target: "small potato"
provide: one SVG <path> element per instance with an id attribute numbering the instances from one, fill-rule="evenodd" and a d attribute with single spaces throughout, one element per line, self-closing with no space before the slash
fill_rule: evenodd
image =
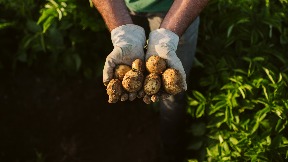
<path id="1" fill-rule="evenodd" d="M 117 95 L 112 94 L 114 95 L 109 95 L 108 103 L 109 102 L 110 103 L 114 103 L 118 102 L 119 98 L 119 96 Z"/>
<path id="2" fill-rule="evenodd" d="M 148 75 L 147 75 L 144 82 L 144 92 L 149 95 L 151 95 L 156 94 L 159 90 L 161 86 L 161 80 L 160 75 L 159 77 L 156 73 L 152 73 Z"/>
<path id="3" fill-rule="evenodd" d="M 159 100 L 159 96 L 157 95 L 152 95 L 151 97 L 151 101 L 154 102 L 158 102 Z"/>
<path id="4" fill-rule="evenodd" d="M 110 95 L 116 95 L 120 96 L 122 94 L 123 90 L 121 84 L 121 82 L 117 79 L 112 79 L 107 86 L 107 94 Z"/>
<path id="5" fill-rule="evenodd" d="M 154 73 L 159 74 L 163 73 L 166 68 L 166 61 L 162 58 L 158 56 L 152 55 L 154 56 L 149 57 L 147 61 L 146 62 L 146 68 L 149 73 Z"/>
<path id="6" fill-rule="evenodd" d="M 125 93 L 121 95 L 121 101 L 125 101 L 128 100 L 129 97 L 127 93 Z"/>
<path id="7" fill-rule="evenodd" d="M 144 77 L 142 72 L 130 70 L 130 71 L 127 72 L 124 77 L 122 83 L 124 89 L 129 92 L 136 92 L 140 90 L 142 88 Z"/>
<path id="8" fill-rule="evenodd" d="M 137 93 L 135 92 L 131 92 L 133 93 L 129 93 L 129 100 L 132 101 L 137 98 Z"/>
<path id="9" fill-rule="evenodd" d="M 182 77 L 178 70 L 172 68 L 168 68 L 162 75 L 162 80 L 163 86 L 165 91 L 170 94 L 173 95 L 180 93 L 182 90 L 183 92 L 183 86 Z"/>
<path id="10" fill-rule="evenodd" d="M 151 103 L 151 99 L 149 95 L 145 95 L 143 98 L 143 100 L 146 104 L 150 104 Z"/>
<path id="11" fill-rule="evenodd" d="M 127 65 L 117 65 L 114 72 L 115 78 L 120 80 L 121 81 L 122 81 L 126 73 L 130 70 L 131 70 L 131 67 Z"/>
<path id="12" fill-rule="evenodd" d="M 119 99 L 123 91 L 121 83 L 118 79 L 112 79 L 107 86 L 107 94 L 109 95 L 109 99 L 108 102 L 111 103 L 116 103 Z"/>
<path id="13" fill-rule="evenodd" d="M 139 71 L 143 72 L 144 70 L 144 65 L 142 60 L 141 59 L 137 59 L 133 61 L 132 66 L 132 70 L 135 71 Z"/>

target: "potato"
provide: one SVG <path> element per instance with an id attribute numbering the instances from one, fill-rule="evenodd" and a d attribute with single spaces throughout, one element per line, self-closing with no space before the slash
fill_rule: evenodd
<path id="1" fill-rule="evenodd" d="M 129 92 L 136 92 L 140 90 L 142 88 L 144 77 L 142 73 L 143 72 L 140 72 L 131 70 L 127 72 L 124 77 L 122 83 L 124 89 Z"/>
<path id="2" fill-rule="evenodd" d="M 144 76 L 141 70 L 142 70 L 141 65 L 142 67 L 142 61 L 140 59 L 136 59 L 132 64 L 133 67 L 132 70 L 128 71 L 125 75 L 122 81 L 122 85 L 125 90 L 131 93 L 132 92 L 136 92 L 140 90 L 141 89 L 143 84 Z M 137 97 L 137 94 L 136 95 Z"/>
<path id="3" fill-rule="evenodd" d="M 143 72 L 144 70 L 144 65 L 141 59 L 137 59 L 133 61 L 132 66 L 132 70 L 135 71 L 139 71 Z"/>
<path id="4" fill-rule="evenodd" d="M 150 96 L 146 94 L 143 98 L 143 100 L 146 104 L 150 104 L 151 103 L 151 99 Z"/>
<path id="5" fill-rule="evenodd" d="M 107 94 L 109 95 L 109 99 L 108 102 L 110 103 L 114 103 L 118 101 L 123 91 L 121 83 L 118 79 L 112 79 L 107 86 Z"/>
<path id="6" fill-rule="evenodd" d="M 135 92 L 131 92 L 133 93 L 129 93 L 129 100 L 132 101 L 135 99 L 136 99 L 137 95 L 137 93 Z"/>
<path id="7" fill-rule="evenodd" d="M 157 95 L 152 95 L 151 97 L 151 101 L 154 102 L 158 102 L 159 100 L 159 96 Z"/>
<path id="8" fill-rule="evenodd" d="M 115 78 L 120 80 L 121 81 L 122 81 L 126 73 L 130 70 L 131 70 L 131 67 L 127 65 L 117 65 L 114 71 L 114 76 Z"/>
<path id="9" fill-rule="evenodd" d="M 149 73 L 154 73 L 159 74 L 163 73 L 166 68 L 166 61 L 162 58 L 158 56 L 152 55 L 154 56 L 149 57 L 147 61 L 146 62 L 146 68 Z"/>
<path id="10" fill-rule="evenodd" d="M 112 94 L 114 95 L 109 95 L 108 103 L 109 102 L 110 103 L 114 103 L 118 102 L 119 98 L 119 96 Z"/>
<path id="11" fill-rule="evenodd" d="M 162 75 L 162 80 L 163 86 L 165 91 L 170 94 L 173 95 L 177 94 L 184 90 L 183 87 L 182 77 L 178 70 L 171 68 L 169 68 L 165 70 L 165 71 Z"/>
<path id="12" fill-rule="evenodd" d="M 156 94 L 159 90 L 161 86 L 161 80 L 160 75 L 159 77 L 156 73 L 152 73 L 148 75 L 147 75 L 144 82 L 144 92 L 149 95 L 151 95 Z"/>
<path id="13" fill-rule="evenodd" d="M 127 93 L 123 93 L 121 96 L 121 101 L 125 101 L 128 100 L 129 97 Z"/>

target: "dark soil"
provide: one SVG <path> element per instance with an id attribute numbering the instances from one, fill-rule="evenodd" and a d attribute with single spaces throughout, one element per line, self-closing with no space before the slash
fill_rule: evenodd
<path id="1" fill-rule="evenodd" d="M 157 159 L 160 148 L 158 114 L 154 108 L 146 106 L 140 99 L 132 102 L 125 102 L 113 104 L 107 104 L 108 97 L 100 78 L 92 79 L 84 79 L 81 76 L 62 79 L 42 74 L 38 74 L 29 70 L 23 70 L 14 74 L 2 74 L 0 81 L 0 162 L 97 162 L 153 162 Z"/>

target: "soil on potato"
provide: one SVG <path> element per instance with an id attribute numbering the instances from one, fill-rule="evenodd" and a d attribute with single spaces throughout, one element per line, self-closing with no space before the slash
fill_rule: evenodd
<path id="1" fill-rule="evenodd" d="M 30 70 L 25 69 L 13 74 L 1 74 L 0 85 L 0 161 L 3 162 L 152 162 L 157 161 L 160 148 L 159 125 L 159 114 L 155 109 L 146 105 L 139 98 L 132 102 L 125 102 L 113 104 L 109 104 L 104 85 L 102 83 L 100 78 L 87 80 L 80 76 L 71 78 L 62 79 L 54 78 L 44 74 L 38 74 Z"/>

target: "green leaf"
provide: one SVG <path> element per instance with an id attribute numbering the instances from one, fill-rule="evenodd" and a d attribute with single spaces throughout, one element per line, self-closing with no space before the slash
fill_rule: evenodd
<path id="1" fill-rule="evenodd" d="M 262 86 L 263 92 L 265 96 L 265 97 L 269 102 L 269 97 L 265 86 L 263 84 Z"/>
<path id="2" fill-rule="evenodd" d="M 218 137 L 220 143 L 221 145 L 224 141 L 224 140 L 220 134 Z"/>
<path id="3" fill-rule="evenodd" d="M 270 71 L 266 68 L 263 67 L 264 70 L 267 75 L 272 83 L 275 84 L 275 82 L 273 78 L 270 73 Z"/>
<path id="4" fill-rule="evenodd" d="M 229 26 L 227 33 L 227 38 L 230 37 L 232 31 L 234 27 L 234 23 L 233 25 Z"/>
<path id="5" fill-rule="evenodd" d="M 223 148 L 224 148 L 225 154 L 230 154 L 230 149 L 226 141 L 225 140 L 222 144 Z M 230 157 L 229 158 L 230 160 Z M 228 159 L 227 158 L 227 160 L 228 160 Z"/>
<path id="6" fill-rule="evenodd" d="M 240 24 L 245 23 L 250 21 L 249 18 L 244 18 L 240 19 L 238 22 L 237 20 L 237 24 Z"/>
<path id="7" fill-rule="evenodd" d="M 47 33 L 46 32 L 48 29 L 52 24 L 55 18 L 56 17 L 48 17 L 48 18 L 43 24 L 43 33 Z"/>
<path id="8" fill-rule="evenodd" d="M 216 112 L 222 108 L 226 107 L 227 105 L 226 101 L 221 100 L 223 101 L 218 101 L 214 106 L 212 105 L 209 110 L 209 115 L 211 115 Z"/>
<path id="9" fill-rule="evenodd" d="M 206 127 L 208 128 L 213 128 L 214 127 L 219 128 L 225 121 L 226 123 L 226 119 L 225 116 L 219 116 L 212 118 L 211 121 L 210 121 L 208 126 Z"/>
<path id="10" fill-rule="evenodd" d="M 239 92 L 240 91 L 243 98 L 244 100 L 245 98 L 245 94 L 243 90 L 242 91 L 241 87 L 238 87 Z"/>
<path id="11" fill-rule="evenodd" d="M 241 74 L 247 75 L 247 72 L 242 69 L 233 69 L 233 71 Z"/>
<path id="12" fill-rule="evenodd" d="M 231 159 L 231 157 L 227 156 L 228 157 L 223 157 L 222 160 L 225 161 L 230 161 Z"/>
<path id="13" fill-rule="evenodd" d="M 284 130 L 287 124 L 287 120 L 279 119 L 277 122 L 275 129 L 276 132 L 279 133 L 283 130 Z"/>
<path id="14" fill-rule="evenodd" d="M 188 162 L 198 162 L 198 160 L 196 159 L 188 159 Z"/>
<path id="15" fill-rule="evenodd" d="M 78 54 L 74 54 L 73 57 L 74 60 L 76 65 L 76 71 L 78 71 L 80 69 L 81 63 L 82 62 L 80 56 Z"/>
<path id="16" fill-rule="evenodd" d="M 282 75 L 283 74 L 279 73 L 279 78 L 277 83 L 280 83 L 282 80 Z"/>
<path id="17" fill-rule="evenodd" d="M 234 119 L 233 112 L 232 113 L 232 108 L 228 106 L 227 106 L 225 111 L 225 115 L 226 121 L 227 124 L 230 129 L 232 128 L 232 123 Z"/>
<path id="18" fill-rule="evenodd" d="M 54 12 L 56 11 L 52 8 L 44 10 L 43 11 L 43 12 L 39 19 L 38 18 L 37 24 L 41 24 L 42 23 L 47 19 L 50 17 L 54 17 Z"/>
<path id="19" fill-rule="evenodd" d="M 205 102 L 206 100 L 204 96 L 198 91 L 194 91 L 196 90 L 192 91 L 194 97 L 200 102 Z"/>
<path id="20" fill-rule="evenodd" d="M 265 61 L 265 58 L 263 57 L 255 57 L 251 60 L 254 62 L 258 62 Z"/>
<path id="21" fill-rule="evenodd" d="M 197 108 L 196 113 L 196 117 L 199 118 L 203 116 L 205 111 L 205 104 L 200 104 Z"/>
<path id="22" fill-rule="evenodd" d="M 235 89 L 235 86 L 233 84 L 229 83 L 230 84 L 227 84 L 222 87 L 221 86 L 221 90 L 228 89 Z"/>
<path id="23" fill-rule="evenodd" d="M 251 61 L 252 63 L 252 59 L 246 56 L 242 57 L 242 59 L 250 63 Z"/>
<path id="24" fill-rule="evenodd" d="M 233 145 L 237 145 L 239 142 L 236 138 L 232 137 L 230 137 L 229 140 Z"/>
<path id="25" fill-rule="evenodd" d="M 199 105 L 199 102 L 195 100 L 191 99 L 189 103 L 190 106 L 195 106 Z"/>
<path id="26" fill-rule="evenodd" d="M 5 23 L 0 23 L 0 30 L 3 29 L 7 28 L 8 27 L 12 26 L 16 23 L 12 22 L 3 22 Z"/>
<path id="27" fill-rule="evenodd" d="M 222 101 L 220 100 L 224 101 L 222 100 L 226 101 L 227 97 L 226 95 L 222 93 L 223 94 L 219 94 L 213 97 L 212 99 L 213 101 L 217 101 L 219 100 Z"/>
<path id="28" fill-rule="evenodd" d="M 230 154 L 232 154 L 232 157 L 241 157 L 241 154 L 238 152 L 234 151 Z"/>
<path id="29" fill-rule="evenodd" d="M 209 156 L 213 156 L 212 152 L 210 151 L 208 147 L 206 147 L 207 155 Z M 287 152 L 288 154 L 288 151 Z"/>
<path id="30" fill-rule="evenodd" d="M 255 133 L 259 127 L 259 123 L 257 119 L 251 131 L 251 134 Z"/>
<path id="31" fill-rule="evenodd" d="M 266 137 L 267 143 L 267 145 L 270 145 L 271 143 L 271 137 L 269 136 Z"/>
<path id="32" fill-rule="evenodd" d="M 285 109 L 281 106 L 276 105 L 275 107 L 274 105 L 273 111 L 279 118 L 283 119 L 282 115 L 284 110 Z"/>
<path id="33" fill-rule="evenodd" d="M 255 115 L 255 116 L 258 121 L 262 121 L 265 117 L 267 114 L 267 113 L 271 111 L 270 106 L 269 108 L 268 106 L 258 111 Z"/>
<path id="34" fill-rule="evenodd" d="M 288 139 L 286 137 L 282 136 L 282 139 L 281 137 L 283 145 L 288 146 Z"/>

